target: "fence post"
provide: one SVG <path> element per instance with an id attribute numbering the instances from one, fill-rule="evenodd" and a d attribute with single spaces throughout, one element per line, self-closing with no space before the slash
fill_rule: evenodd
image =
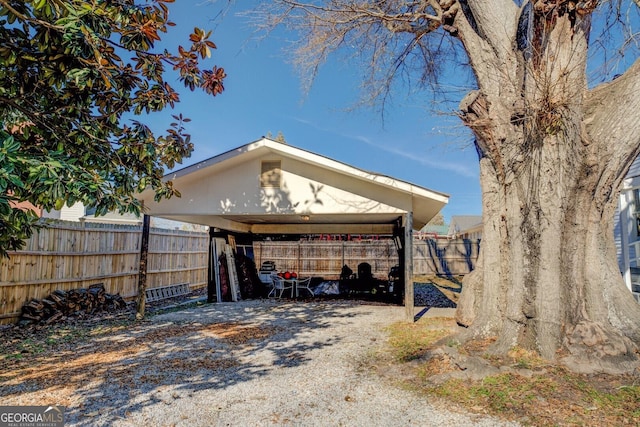
<path id="1" fill-rule="evenodd" d="M 149 215 L 144 214 L 143 219 L 143 227 L 142 232 L 140 253 L 138 286 L 137 305 L 136 319 L 140 320 L 144 318 L 146 299 L 147 275 L 147 267 L 148 253 L 149 239 L 150 219 Z"/>

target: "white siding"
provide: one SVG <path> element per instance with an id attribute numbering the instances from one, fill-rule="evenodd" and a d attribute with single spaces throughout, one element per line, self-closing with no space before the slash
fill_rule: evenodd
<path id="1" fill-rule="evenodd" d="M 638 157 L 633 163 L 630 168 L 629 172 L 627 173 L 627 177 L 633 177 L 640 176 L 640 157 Z"/>
<path id="2" fill-rule="evenodd" d="M 630 267 L 640 267 L 640 254 L 637 250 L 640 244 L 640 237 L 637 230 L 633 190 L 640 187 L 640 156 L 633 163 L 623 183 L 619 198 L 619 202 L 614 219 L 614 237 L 616 245 L 619 268 L 629 289 L 631 289 L 631 280 Z"/>
<path id="3" fill-rule="evenodd" d="M 61 209 L 60 214 L 60 219 L 70 221 L 79 221 L 85 214 L 85 208 L 82 203 L 78 202 L 71 206 L 72 207 L 65 206 Z"/>
<path id="4" fill-rule="evenodd" d="M 620 271 L 623 272 L 625 271 L 624 255 L 622 249 L 623 242 L 622 241 L 621 220 L 620 205 L 620 201 L 615 211 L 614 220 L 614 238 L 616 247 L 617 259 Z"/>
<path id="5" fill-rule="evenodd" d="M 79 221 L 85 214 L 85 206 L 79 202 L 69 207 L 65 205 L 59 210 L 47 211 L 43 211 L 42 217 L 47 218 L 57 219 L 69 221 Z"/>

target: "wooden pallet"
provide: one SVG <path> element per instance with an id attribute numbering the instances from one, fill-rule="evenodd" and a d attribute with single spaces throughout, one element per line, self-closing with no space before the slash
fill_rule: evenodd
<path id="1" fill-rule="evenodd" d="M 158 288 L 148 289 L 146 291 L 146 298 L 148 302 L 150 302 L 176 297 L 181 296 L 190 293 L 189 283 L 183 283 L 179 284 L 171 285 Z"/>

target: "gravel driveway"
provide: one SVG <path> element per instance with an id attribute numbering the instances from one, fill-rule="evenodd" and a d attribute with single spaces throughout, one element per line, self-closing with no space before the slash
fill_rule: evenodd
<path id="1" fill-rule="evenodd" d="M 404 307 L 385 305 L 366 305 L 348 301 L 306 302 L 263 300 L 215 304 L 154 316 L 143 324 L 95 338 L 82 346 L 50 358 L 36 369 L 17 365 L 15 381 L 3 383 L 2 404 L 62 404 L 66 406 L 67 425 L 138 426 L 258 426 L 282 425 L 307 426 L 497 426 L 515 425 L 493 419 L 445 411 L 432 407 L 425 398 L 394 386 L 366 368 L 367 362 L 386 341 L 385 326 L 404 318 Z"/>

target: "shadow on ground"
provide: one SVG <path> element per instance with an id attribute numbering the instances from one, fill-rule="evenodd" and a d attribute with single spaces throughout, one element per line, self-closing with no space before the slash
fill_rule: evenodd
<path id="1" fill-rule="evenodd" d="M 7 405 L 62 405 L 67 407 L 66 420 L 69 424 L 110 425 L 114 418 L 124 417 L 162 400 L 209 389 L 218 390 L 272 373 L 276 369 L 296 367 L 308 363 L 314 350 L 333 346 L 341 340 L 332 334 L 313 335 L 326 338 L 309 340 L 311 330 L 330 328 L 354 315 L 345 302 L 305 303 L 286 301 L 247 301 L 240 303 L 214 304 L 155 316 L 147 321 L 111 328 L 107 325 L 100 325 L 88 331 L 84 337 L 47 348 L 39 354 L 16 355 L 0 358 L 0 399 Z"/>

